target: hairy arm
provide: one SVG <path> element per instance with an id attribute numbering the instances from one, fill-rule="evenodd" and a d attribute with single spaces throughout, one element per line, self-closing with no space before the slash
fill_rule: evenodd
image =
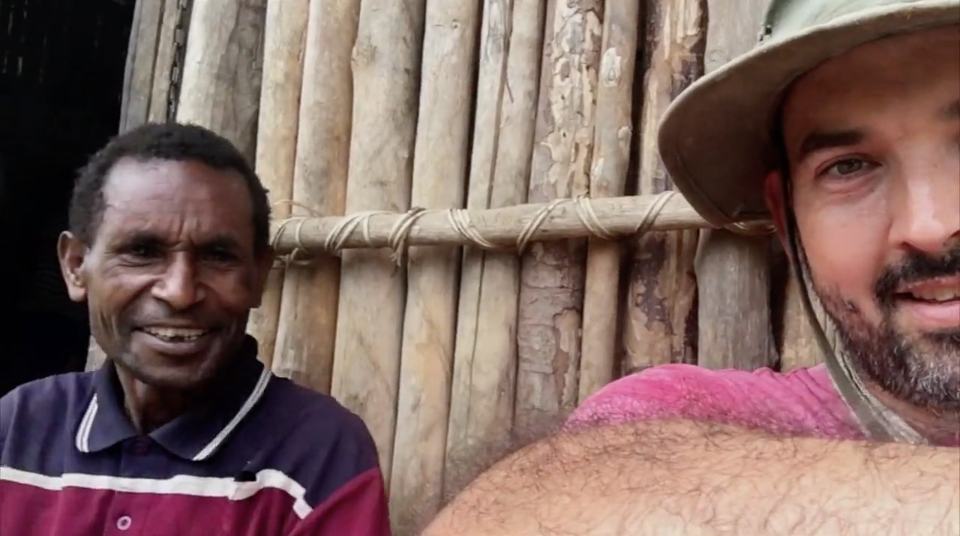
<path id="1" fill-rule="evenodd" d="M 772 535 L 812 534 L 859 535 L 891 534 L 960 535 L 960 449 L 770 436 L 729 426 L 678 420 L 661 420 L 561 434 L 527 447 L 498 463 L 467 488 L 436 519 L 422 536 L 598 536 L 662 534 L 708 535 L 731 534 Z"/>

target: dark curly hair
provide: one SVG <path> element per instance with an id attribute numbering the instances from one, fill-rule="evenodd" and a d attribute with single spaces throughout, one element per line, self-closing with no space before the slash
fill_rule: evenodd
<path id="1" fill-rule="evenodd" d="M 205 128 L 195 125 L 175 123 L 148 123 L 116 137 L 91 157 L 87 164 L 81 169 L 73 190 L 69 208 L 69 225 L 71 233 L 86 244 L 91 245 L 96 237 L 105 205 L 103 193 L 103 188 L 109 173 L 120 160 L 129 159 L 140 161 L 158 160 L 199 162 L 218 170 L 231 170 L 237 172 L 245 182 L 251 198 L 253 210 L 254 247 L 257 252 L 265 251 L 269 243 L 270 207 L 266 190 L 250 164 L 230 141 Z"/>

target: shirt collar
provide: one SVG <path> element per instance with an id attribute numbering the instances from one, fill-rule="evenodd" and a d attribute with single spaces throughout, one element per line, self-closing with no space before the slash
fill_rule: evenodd
<path id="1" fill-rule="evenodd" d="M 201 461 L 211 457 L 229 437 L 262 397 L 273 375 L 257 359 L 257 344 L 255 339 L 247 335 L 237 362 L 228 368 L 217 382 L 219 393 L 191 410 L 151 432 L 148 436 L 171 453 L 188 460 Z M 95 374 L 94 394 L 81 419 L 76 436 L 76 449 L 85 453 L 101 451 L 138 435 L 123 408 L 123 396 L 112 360 L 108 360 Z"/>

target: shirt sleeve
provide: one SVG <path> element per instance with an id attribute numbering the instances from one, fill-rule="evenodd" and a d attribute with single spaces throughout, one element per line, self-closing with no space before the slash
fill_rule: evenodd
<path id="1" fill-rule="evenodd" d="M 17 401 L 15 399 L 19 394 L 19 390 L 14 390 L 0 398 L 0 460 L 3 460 L 4 447 L 11 425 L 15 408 L 14 407 Z"/>
<path id="2" fill-rule="evenodd" d="M 647 420 L 678 418 L 727 422 L 737 420 L 736 415 L 752 407 L 752 400 L 761 383 L 754 375 L 744 371 L 715 371 L 692 365 L 682 364 L 668 364 L 650 368 L 614 381 L 586 399 L 570 416 L 564 425 L 566 430 L 598 425 L 614 425 Z"/>
<path id="3" fill-rule="evenodd" d="M 290 536 L 391 536 L 388 506 L 383 478 L 379 468 L 373 468 L 356 476 L 319 505 L 288 535 Z"/>

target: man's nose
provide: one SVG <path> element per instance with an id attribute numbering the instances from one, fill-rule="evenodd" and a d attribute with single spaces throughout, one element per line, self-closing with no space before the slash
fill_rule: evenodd
<path id="1" fill-rule="evenodd" d="M 960 158 L 953 162 L 932 166 L 925 166 L 912 176 L 906 177 L 902 184 L 902 194 L 893 226 L 891 237 L 897 246 L 905 247 L 934 255 L 939 254 L 955 245 L 960 239 Z"/>
<path id="2" fill-rule="evenodd" d="M 203 299 L 203 286 L 197 282 L 197 271 L 192 261 L 184 254 L 174 256 L 161 280 L 154 285 L 152 291 L 154 297 L 167 303 L 173 308 L 177 310 L 187 309 Z"/>

